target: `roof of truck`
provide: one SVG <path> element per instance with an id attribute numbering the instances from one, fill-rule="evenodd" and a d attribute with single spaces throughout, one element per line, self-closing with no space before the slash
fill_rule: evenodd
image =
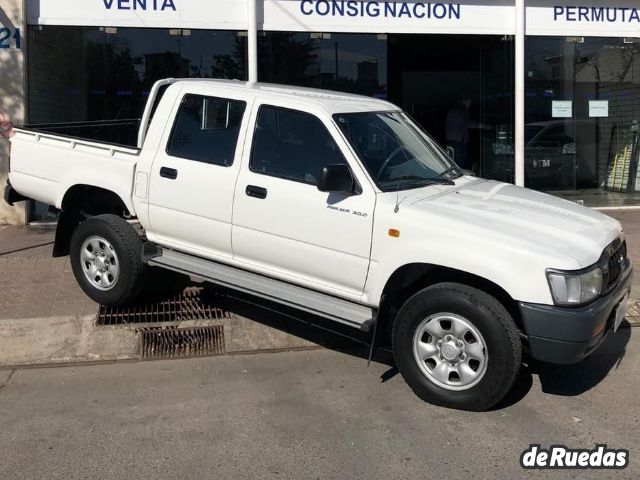
<path id="1" fill-rule="evenodd" d="M 387 101 L 366 96 L 334 91 L 286 85 L 233 80 L 211 79 L 176 79 L 174 83 L 186 86 L 192 85 L 200 87 L 209 86 L 225 90 L 234 90 L 250 92 L 259 97 L 272 96 L 283 98 L 288 98 L 297 102 L 313 104 L 325 109 L 331 114 L 338 113 L 399 110 L 398 107 Z"/>

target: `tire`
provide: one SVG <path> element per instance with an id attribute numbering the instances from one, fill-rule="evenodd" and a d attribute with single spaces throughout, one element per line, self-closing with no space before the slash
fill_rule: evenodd
<path id="1" fill-rule="evenodd" d="M 142 260 L 142 240 L 133 227 L 123 219 L 114 215 L 101 215 L 84 220 L 73 232 L 70 247 L 70 259 L 75 278 L 86 295 L 99 304 L 111 306 L 119 306 L 135 298 L 143 285 L 145 266 Z"/>
<path id="2" fill-rule="evenodd" d="M 501 401 L 513 386 L 521 367 L 522 346 L 517 329 L 509 313 L 495 298 L 477 289 L 465 285 L 453 283 L 442 283 L 424 289 L 412 296 L 401 308 L 394 323 L 392 334 L 393 351 L 397 367 L 405 380 L 419 398 L 429 403 L 455 409 L 474 411 L 487 410 Z"/>

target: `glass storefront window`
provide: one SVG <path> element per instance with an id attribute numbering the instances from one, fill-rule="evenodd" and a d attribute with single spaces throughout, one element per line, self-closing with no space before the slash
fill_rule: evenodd
<path id="1" fill-rule="evenodd" d="M 227 78 L 246 79 L 246 37 L 237 32 L 199 30 L 47 26 L 29 27 L 28 73 L 29 77 L 29 122 L 33 124 L 125 119 L 138 119 L 141 115 L 151 86 L 158 79 L 170 77 Z"/>
<path id="2" fill-rule="evenodd" d="M 443 146 L 447 146 L 446 120 L 450 111 L 457 109 L 463 100 L 470 99 L 468 130 L 457 146 L 457 161 L 481 176 L 512 182 L 514 177 L 513 134 L 513 42 L 511 37 L 469 35 L 355 34 L 279 32 L 264 32 L 259 39 L 259 81 L 305 86 L 357 93 L 387 99 L 400 106 L 414 117 Z"/>
<path id="3" fill-rule="evenodd" d="M 227 78 L 246 79 L 246 60 L 247 52 L 246 35 L 240 32 L 204 30 L 54 26 L 29 26 L 28 31 L 28 116 L 30 124 L 41 124 L 43 129 L 65 134 L 129 145 L 136 144 L 138 125 L 151 87 L 155 81 L 166 77 Z M 55 218 L 45 205 L 32 204 L 29 221 L 51 220 Z"/>
<path id="4" fill-rule="evenodd" d="M 640 132 L 640 44 L 621 38 L 589 37 L 528 37 L 526 45 L 526 135 L 525 176 L 526 186 L 553 193 L 590 206 L 613 206 L 640 203 L 640 181 L 638 167 L 640 152 L 638 147 Z"/>
<path id="5" fill-rule="evenodd" d="M 302 86 L 350 92 L 386 99 L 387 69 L 387 48 L 385 35 L 364 34 L 308 33 L 284 32 L 263 32 L 259 38 L 259 81 Z"/>
<path id="6" fill-rule="evenodd" d="M 514 86 L 513 72 L 514 52 L 513 38 L 506 36 L 462 35 L 404 35 L 389 35 L 389 99 L 408 112 L 444 146 L 449 149 L 457 163 L 484 178 L 514 182 L 514 150 L 513 146 Z"/>

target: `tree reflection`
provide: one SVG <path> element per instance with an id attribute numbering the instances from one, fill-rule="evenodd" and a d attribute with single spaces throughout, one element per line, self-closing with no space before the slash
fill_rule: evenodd
<path id="1" fill-rule="evenodd" d="M 274 83 L 292 84 L 296 85 L 321 87 L 320 75 L 312 73 L 312 67 L 316 65 L 319 57 L 317 44 L 306 34 L 301 34 L 290 32 L 270 32 L 266 35 L 259 38 L 258 48 L 260 52 L 259 59 L 259 67 L 260 77 Z"/>
<path id="2" fill-rule="evenodd" d="M 88 92 L 88 119 L 115 119 L 136 116 L 140 106 L 131 104 L 131 98 L 139 98 L 143 89 L 143 83 L 137 69 L 143 62 L 142 57 L 135 57 L 129 48 L 118 49 L 111 44 L 92 41 L 87 41 L 85 51 L 86 56 Z"/>
<path id="3" fill-rule="evenodd" d="M 234 40 L 233 47 L 231 52 L 227 54 L 214 55 L 214 63 L 211 69 L 211 74 L 213 78 L 233 79 L 246 79 L 246 68 L 245 70 L 247 45 L 246 38 L 236 34 Z"/>

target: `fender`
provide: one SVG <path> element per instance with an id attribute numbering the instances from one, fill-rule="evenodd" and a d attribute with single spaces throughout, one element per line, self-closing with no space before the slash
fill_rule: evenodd
<path id="1" fill-rule="evenodd" d="M 56 208 L 63 210 L 65 198 L 69 191 L 78 186 L 91 187 L 112 192 L 114 194 L 118 197 L 126 207 L 131 216 L 136 216 L 136 211 L 130 196 L 131 189 L 131 185 L 124 185 L 129 188 L 125 190 L 122 185 L 118 185 L 117 183 L 109 182 L 86 181 L 78 182 L 76 178 L 75 182 L 70 181 L 63 183 L 66 179 L 58 185 L 58 191 L 56 204 Z M 133 170 L 130 178 L 133 179 Z"/>
<path id="2" fill-rule="evenodd" d="M 505 291 L 515 300 L 526 300 L 533 303 L 546 304 L 554 304 L 546 279 L 546 269 L 550 263 L 546 256 L 533 255 L 506 243 L 497 248 L 490 240 L 473 237 L 473 247 L 465 251 L 449 247 L 461 244 L 459 240 L 454 242 L 451 238 L 422 238 L 411 241 L 376 235 L 379 240 L 374 247 L 374 253 L 365 290 L 365 301 L 370 304 L 379 302 L 388 281 L 399 268 L 409 264 L 427 264 L 461 271 L 477 276 L 497 285 Z"/>

